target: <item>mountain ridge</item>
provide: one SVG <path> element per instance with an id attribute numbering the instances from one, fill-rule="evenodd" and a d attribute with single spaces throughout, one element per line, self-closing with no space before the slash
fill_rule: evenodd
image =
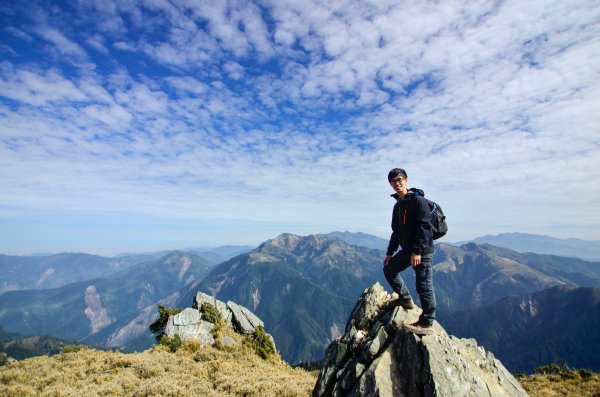
<path id="1" fill-rule="evenodd" d="M 0 254 L 0 296 L 3 292 L 27 289 L 47 289 L 60 287 L 73 283 L 98 278 L 108 278 L 125 273 L 133 266 L 157 260 L 174 252 L 187 252 L 198 256 L 210 264 L 217 264 L 252 248 L 247 246 L 224 246 L 212 248 L 201 248 L 185 250 L 158 251 L 150 253 L 124 254 L 110 257 L 84 253 L 61 253 L 46 255 L 18 256 Z"/>
<path id="2" fill-rule="evenodd" d="M 485 235 L 471 240 L 454 243 L 453 244 L 459 246 L 469 242 L 473 242 L 477 244 L 487 243 L 497 246 L 509 248 L 518 252 L 528 252 L 577 258 L 594 261 L 600 261 L 600 241 L 596 240 L 585 240 L 573 238 L 563 239 L 542 235 L 514 232 L 512 233 L 503 233 L 496 235 Z"/>
<path id="3" fill-rule="evenodd" d="M 190 284 L 198 277 L 203 277 L 212 267 L 197 255 L 180 252 L 174 252 L 158 260 L 133 266 L 126 272 L 111 278 L 99 278 L 83 281 L 52 289 L 11 291 L 0 295 L 0 321 L 7 331 L 29 334 L 36 332 L 46 334 L 56 334 L 71 340 L 82 340 L 90 337 L 118 321 L 135 315 L 148 306 L 156 306 L 157 302 L 167 297 L 185 286 Z"/>

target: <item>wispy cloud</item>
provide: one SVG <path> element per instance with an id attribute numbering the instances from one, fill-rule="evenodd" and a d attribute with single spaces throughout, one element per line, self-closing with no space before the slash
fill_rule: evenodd
<path id="1" fill-rule="evenodd" d="M 48 212 L 70 218 L 83 213 L 90 223 L 106 224 L 151 225 L 151 219 L 171 219 L 169 241 L 182 241 L 181 247 L 216 240 L 206 225 L 242 228 L 219 243 L 258 242 L 282 231 L 306 233 L 345 229 L 387 235 L 391 205 L 385 176 L 391 167 L 404 166 L 413 182 L 443 204 L 451 222 L 451 241 L 489 233 L 520 231 L 599 239 L 600 216 L 592 212 L 600 199 L 600 120 L 596 110 L 600 97 L 600 7 L 591 2 L 425 2 L 416 0 L 403 2 L 261 2 L 231 1 L 214 3 L 173 1 L 56 3 L 44 8 L 33 2 L 1 8 L 5 51 L 0 52 L 0 219 L 5 219 L 2 236 L 21 219 L 50 219 Z M 164 228 L 157 228 L 150 242 L 165 235 Z M 181 240 L 172 238 L 181 224 Z M 27 246 L 25 228 L 20 246 Z M 189 221 L 197 226 L 190 236 Z M 117 232 L 115 238 L 128 239 Z"/>

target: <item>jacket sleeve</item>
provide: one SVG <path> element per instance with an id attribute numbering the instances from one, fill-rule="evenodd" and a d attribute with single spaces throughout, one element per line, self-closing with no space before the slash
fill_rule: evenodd
<path id="1" fill-rule="evenodd" d="M 386 253 L 387 256 L 393 255 L 399 247 L 400 241 L 399 236 L 399 232 L 397 229 L 398 225 L 397 206 L 396 204 L 393 209 L 391 226 L 393 231 L 390 237 Z"/>
<path id="2" fill-rule="evenodd" d="M 431 220 L 432 222 L 432 216 L 429 209 L 429 205 L 426 199 L 422 197 L 417 197 L 416 202 L 415 215 L 416 213 L 416 234 L 413 242 L 413 246 L 411 247 L 412 253 L 420 255 L 425 249 L 433 244 Z"/>
<path id="3" fill-rule="evenodd" d="M 398 236 L 396 232 L 393 232 L 390 238 L 390 239 L 386 253 L 387 257 L 393 255 L 396 250 L 398 249 L 399 245 L 399 240 Z"/>

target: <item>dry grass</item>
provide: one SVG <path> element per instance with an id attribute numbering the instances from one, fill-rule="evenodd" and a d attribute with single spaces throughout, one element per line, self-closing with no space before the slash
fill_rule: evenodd
<path id="1" fill-rule="evenodd" d="M 291 367 L 277 357 L 266 360 L 261 359 L 241 336 L 225 330 L 224 334 L 236 340 L 234 346 L 200 347 L 197 343 L 185 342 L 177 352 L 172 353 L 167 346 L 157 346 L 142 353 L 127 354 L 86 349 L 59 354 L 52 357 L 36 357 L 0 367 L 0 396 L 185 396 L 206 396 L 283 397 L 310 396 L 319 371 L 308 371 Z M 575 371 L 562 372 L 554 374 L 540 374 L 518 377 L 520 382 L 531 397 L 600 397 L 600 374 L 590 373 L 582 377 Z"/>
<path id="2" fill-rule="evenodd" d="M 263 360 L 252 350 L 243 344 L 240 336 L 230 335 L 238 342 L 232 347 L 201 347 L 195 343 L 185 342 L 181 349 L 173 353 L 163 346 L 157 346 L 142 353 L 127 354 L 86 349 L 69 353 L 62 353 L 52 357 L 37 357 L 0 367 L 0 396 L 208 396 L 290 396 L 309 396 L 316 381 L 315 375 L 301 369 L 294 369 L 278 358 Z"/>
<path id="3" fill-rule="evenodd" d="M 518 379 L 521 384 L 531 397 L 600 397 L 600 375 L 595 373 L 589 378 L 583 379 L 580 377 L 571 377 L 567 378 L 560 374 L 538 374 L 520 377 Z"/>

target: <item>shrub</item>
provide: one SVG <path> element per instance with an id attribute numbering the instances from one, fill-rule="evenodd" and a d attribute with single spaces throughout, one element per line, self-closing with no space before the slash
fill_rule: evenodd
<path id="1" fill-rule="evenodd" d="M 215 325 L 214 326 L 212 334 L 215 341 L 215 347 L 219 348 L 223 348 L 222 340 L 223 334 L 223 329 L 226 325 L 222 315 L 220 311 L 213 305 L 209 303 L 205 302 L 201 306 L 200 310 L 202 319 L 211 323 Z"/>
<path id="2" fill-rule="evenodd" d="M 581 369 L 579 372 L 580 377 L 585 381 L 592 379 L 593 375 L 594 375 L 592 371 L 585 369 Z"/>
<path id="3" fill-rule="evenodd" d="M 561 371 L 561 367 L 554 363 L 547 365 L 538 367 L 535 369 L 535 373 L 542 374 L 559 374 Z"/>
<path id="4" fill-rule="evenodd" d="M 184 310 L 180 308 L 168 308 L 163 305 L 158 305 L 159 316 L 149 327 L 150 331 L 154 334 L 156 334 L 156 339 L 159 343 L 161 341 L 164 335 L 164 330 L 168 321 L 169 315 L 175 315 Z"/>
<path id="5" fill-rule="evenodd" d="M 181 349 L 190 353 L 194 353 L 198 351 L 201 347 L 201 343 L 195 340 L 184 340 L 181 345 Z"/>
<path id="6" fill-rule="evenodd" d="M 87 348 L 83 345 L 78 345 L 68 344 L 63 346 L 60 352 L 61 354 L 72 353 L 80 351 Z"/>
<path id="7" fill-rule="evenodd" d="M 175 336 L 171 338 L 163 335 L 158 344 L 168 347 L 171 352 L 175 352 L 180 348 L 182 344 L 182 340 L 179 335 L 176 334 Z"/>
<path id="8" fill-rule="evenodd" d="M 256 327 L 251 336 L 251 345 L 255 351 L 261 358 L 266 359 L 271 357 L 276 354 L 276 351 L 273 343 L 269 335 L 265 331 L 263 327 L 259 325 L 260 326 Z"/>
<path id="9" fill-rule="evenodd" d="M 221 314 L 217 308 L 213 305 L 209 303 L 206 302 L 201 305 L 200 311 L 203 319 L 204 320 L 217 325 L 218 322 L 221 322 L 222 318 Z"/>

